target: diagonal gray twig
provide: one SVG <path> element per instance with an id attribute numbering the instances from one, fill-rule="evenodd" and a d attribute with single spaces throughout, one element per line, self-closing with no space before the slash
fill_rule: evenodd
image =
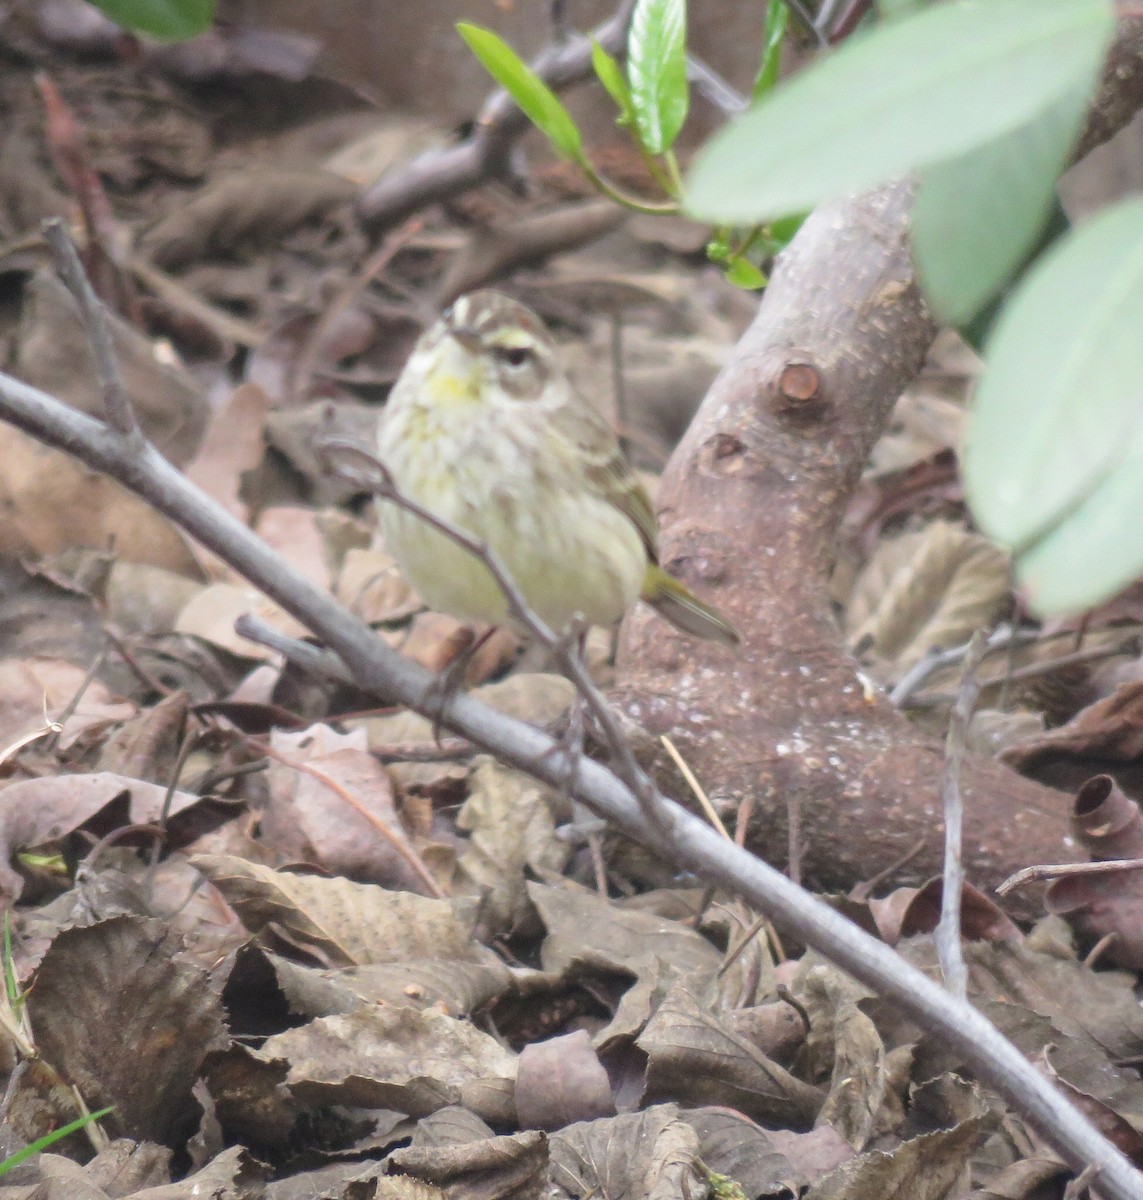
<path id="1" fill-rule="evenodd" d="M 357 208 L 363 221 L 376 230 L 387 228 L 429 204 L 441 202 L 508 172 L 514 145 L 532 124 L 507 93 L 498 89 L 486 101 L 471 136 L 457 145 L 424 155 L 403 171 L 380 180 L 363 194 Z M 591 39 L 580 37 L 552 44 L 530 65 L 548 86 L 556 91 L 588 77 L 592 72 Z M 612 54 L 621 52 L 635 0 L 621 0 L 613 16 L 596 30 L 591 37 Z"/>

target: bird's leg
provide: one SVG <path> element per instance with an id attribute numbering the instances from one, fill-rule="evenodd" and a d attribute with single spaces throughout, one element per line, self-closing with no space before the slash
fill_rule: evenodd
<path id="1" fill-rule="evenodd" d="M 448 704 L 462 688 L 467 670 L 474 657 L 496 630 L 496 626 L 491 626 L 478 635 L 470 635 L 470 641 L 457 655 L 435 678 L 426 691 L 424 699 L 427 711 L 431 713 L 432 731 L 435 743 L 439 746 L 441 742 L 441 719 Z"/>

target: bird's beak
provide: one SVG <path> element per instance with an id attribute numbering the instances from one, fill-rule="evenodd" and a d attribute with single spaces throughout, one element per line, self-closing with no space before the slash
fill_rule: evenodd
<path id="1" fill-rule="evenodd" d="M 469 353 L 476 354 L 480 352 L 482 345 L 481 339 L 477 331 L 472 326 L 450 326 L 448 331 L 451 337 L 461 344 Z"/>

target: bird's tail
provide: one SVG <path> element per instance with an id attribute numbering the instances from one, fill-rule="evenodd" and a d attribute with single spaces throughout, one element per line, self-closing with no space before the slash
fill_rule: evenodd
<path id="1" fill-rule="evenodd" d="M 741 642 L 741 636 L 735 628 L 714 609 L 693 595 L 686 587 L 657 564 L 648 564 L 640 597 L 678 629 L 700 638 L 735 646 Z"/>

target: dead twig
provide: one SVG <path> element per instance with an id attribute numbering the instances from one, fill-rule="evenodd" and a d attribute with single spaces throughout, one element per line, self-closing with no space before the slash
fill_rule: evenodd
<path id="1" fill-rule="evenodd" d="M 935 648 L 926 653 L 909 669 L 892 690 L 889 697 L 891 703 L 900 708 L 906 707 L 915 693 L 929 676 L 942 667 L 963 663 L 972 642 L 966 642 L 961 645 L 947 649 Z M 1038 631 L 1012 628 L 1003 625 L 990 635 L 985 645 L 985 651 L 1036 642 L 1040 636 Z"/>
<path id="2" fill-rule="evenodd" d="M 532 125 L 505 90 L 496 90 L 485 103 L 472 135 L 462 143 L 420 158 L 404 172 L 381 180 L 363 194 L 358 204 L 359 216 L 368 225 L 383 229 L 393 225 L 430 204 L 443 201 L 509 172 L 513 145 Z M 548 86 L 558 91 L 591 75 L 591 38 L 575 38 L 550 46 L 530 65 Z M 595 30 L 593 38 L 612 54 L 621 53 L 635 0 L 621 0 L 612 18 Z"/>
<path id="3" fill-rule="evenodd" d="M 1143 869 L 1143 858 L 1134 858 L 1066 864 L 1043 864 L 1031 866 L 1014 873 L 997 886 L 995 891 L 998 896 L 1003 896 L 1020 887 L 1032 883 L 1066 877 L 1086 875 L 1103 875 L 1112 873 L 1134 871 Z"/>
<path id="4" fill-rule="evenodd" d="M 386 236 L 357 273 L 325 308 L 309 332 L 295 360 L 287 385 L 288 398 L 294 402 L 307 396 L 317 367 L 322 345 L 334 324 L 351 306 L 372 281 L 382 273 L 395 257 L 423 227 L 421 219 L 412 219 Z"/>
<path id="5" fill-rule="evenodd" d="M 946 747 L 946 761 L 940 788 L 945 824 L 945 851 L 940 921 L 933 935 L 946 985 L 961 1000 L 967 996 L 967 971 L 961 945 L 960 912 L 965 873 L 962 855 L 963 803 L 960 787 L 960 771 L 966 748 L 970 721 L 981 686 L 976 674 L 989 645 L 981 631 L 971 641 L 966 655 L 958 698 L 950 717 Z"/>
<path id="6" fill-rule="evenodd" d="M 127 438 L 138 441 L 142 436 L 135 412 L 123 385 L 106 315 L 83 268 L 73 241 L 62 221 L 57 218 L 45 222 L 44 233 L 53 251 L 58 269 L 65 283 L 79 305 L 102 395 L 105 415 L 110 424 Z"/>

